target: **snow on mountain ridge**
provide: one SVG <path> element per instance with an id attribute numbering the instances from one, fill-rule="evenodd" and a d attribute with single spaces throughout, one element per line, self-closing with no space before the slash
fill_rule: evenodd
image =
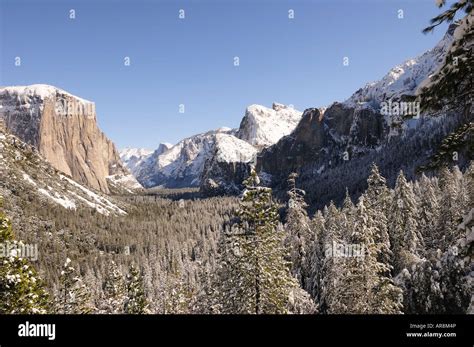
<path id="1" fill-rule="evenodd" d="M 257 153 L 257 149 L 253 146 L 246 142 L 232 135 L 226 134 L 216 134 L 216 158 L 218 161 L 230 163 L 235 162 L 244 162 L 244 163 L 252 161 L 255 157 Z"/>
<path id="2" fill-rule="evenodd" d="M 294 130 L 301 119 L 302 113 L 289 106 L 274 102 L 271 109 L 264 106 L 254 104 L 249 106 L 246 110 L 245 115 L 241 122 L 237 135 L 241 139 L 251 144 L 260 148 L 271 146 L 284 136 L 288 135 Z"/>
<path id="3" fill-rule="evenodd" d="M 436 46 L 415 58 L 409 59 L 403 63 L 394 67 L 380 80 L 366 84 L 365 86 L 357 91 L 342 104 L 351 107 L 359 107 L 363 104 L 377 108 L 381 102 L 399 98 L 403 95 L 414 95 L 419 85 L 423 84 L 426 79 L 436 71 L 438 67 L 443 61 L 444 57 L 450 46 L 453 40 L 454 24 L 446 33 Z"/>
<path id="4" fill-rule="evenodd" d="M 20 95 L 25 96 L 37 96 L 43 99 L 54 96 L 57 93 L 69 96 L 74 98 L 81 102 L 86 103 L 93 103 L 85 99 L 79 97 L 57 87 L 51 85 L 43 84 L 32 84 L 34 85 L 20 86 L 16 86 L 0 87 L 0 94 L 7 93 Z"/>
<path id="5" fill-rule="evenodd" d="M 274 103 L 271 109 L 260 105 L 252 105 L 247 108 L 246 113 L 238 129 L 223 127 L 183 139 L 163 153 L 157 151 L 138 163 L 134 173 L 139 181 L 146 187 L 158 186 L 179 187 L 188 185 L 199 186 L 201 177 L 207 163 L 213 158 L 218 162 L 227 163 L 247 163 L 255 159 L 256 154 L 260 148 L 274 144 L 282 137 L 291 133 L 301 118 L 302 113 L 286 105 Z"/>
<path id="6" fill-rule="evenodd" d="M 153 153 L 153 150 L 151 150 L 144 148 L 133 148 L 127 147 L 119 151 L 121 159 L 125 162 L 125 161 L 129 160 L 133 157 L 141 158 L 145 156 L 147 156 Z"/>

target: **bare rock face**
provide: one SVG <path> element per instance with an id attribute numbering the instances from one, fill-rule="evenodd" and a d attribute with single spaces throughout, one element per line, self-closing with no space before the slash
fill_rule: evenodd
<path id="1" fill-rule="evenodd" d="M 86 100 L 79 98 L 55 87 L 44 85 L 34 85 L 22 87 L 10 87 L 0 88 L 0 116 L 3 120 L 8 131 L 17 136 L 23 141 L 37 148 L 41 155 L 57 169 L 72 177 L 76 181 L 106 193 L 110 192 L 108 181 L 108 177 L 120 175 L 126 176 L 130 174 L 123 165 L 113 142 L 106 137 L 99 129 L 96 121 L 95 104 Z"/>

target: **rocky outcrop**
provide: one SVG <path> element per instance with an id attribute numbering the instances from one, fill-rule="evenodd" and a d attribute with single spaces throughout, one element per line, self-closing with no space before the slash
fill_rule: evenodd
<path id="1" fill-rule="evenodd" d="M 383 117 L 372 110 L 351 108 L 336 102 L 323 113 L 320 109 L 312 108 L 304 111 L 302 119 L 294 131 L 289 135 L 283 138 L 275 145 L 263 150 L 258 157 L 257 169 L 282 180 L 291 172 L 296 171 L 308 164 L 320 163 L 320 166 L 336 165 L 340 161 L 345 160 L 345 157 L 349 157 L 356 151 L 371 149 L 379 145 L 388 132 L 388 128 Z"/>
<path id="2" fill-rule="evenodd" d="M 217 134 L 216 139 L 214 152 L 210 159 L 205 163 L 203 173 L 201 177 L 200 192 L 206 196 L 225 195 L 231 195 L 238 194 L 242 188 L 242 182 L 248 175 L 250 171 L 250 165 L 253 164 L 256 158 L 257 150 L 254 146 L 229 134 Z"/>
<path id="3" fill-rule="evenodd" d="M 57 169 L 70 176 L 78 182 L 106 193 L 110 191 L 107 177 L 127 176 L 129 173 L 120 160 L 119 154 L 113 142 L 106 137 L 99 129 L 97 123 L 94 103 L 77 97 L 55 87 L 44 85 L 33 85 L 22 87 L 10 87 L 0 88 L 0 105 L 2 106 L 0 116 L 3 120 L 8 131 L 17 136 L 23 141 L 37 148 L 41 155 Z"/>
<path id="4" fill-rule="evenodd" d="M 301 118 L 302 113 L 289 106 L 274 102 L 271 109 L 260 105 L 252 105 L 247 108 L 238 130 L 236 136 L 241 139 L 260 149 L 275 144 L 281 138 L 289 134 L 294 130 Z"/>

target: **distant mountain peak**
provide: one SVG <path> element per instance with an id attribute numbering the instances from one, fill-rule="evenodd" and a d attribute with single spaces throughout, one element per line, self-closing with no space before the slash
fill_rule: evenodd
<path id="1" fill-rule="evenodd" d="M 257 147 L 262 148 L 270 146 L 276 143 L 282 137 L 290 134 L 295 128 L 301 119 L 302 113 L 294 108 L 278 103 L 273 103 L 272 108 L 268 108 L 264 106 L 255 104 L 249 106 L 237 132 L 237 137 Z"/>

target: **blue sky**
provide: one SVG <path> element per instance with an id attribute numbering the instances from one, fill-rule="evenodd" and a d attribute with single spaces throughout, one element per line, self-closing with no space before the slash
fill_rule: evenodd
<path id="1" fill-rule="evenodd" d="M 366 83 L 380 78 L 392 67 L 433 47 L 445 32 L 447 26 L 440 26 L 433 34 L 423 35 L 421 31 L 431 18 L 440 12 L 432 0 L 221 0 L 179 1 L 139 0 L 129 1 L 49 0 L 1 0 L 0 85 L 51 84 L 95 102 L 100 128 L 121 148 L 125 146 L 155 148 L 161 141 L 174 143 L 185 137 L 222 126 L 237 127 L 248 105 L 255 103 L 270 106 L 273 101 L 294 105 L 298 109 L 328 105 L 334 101 L 342 101 Z M 22 65 L 15 68 L 14 59 L 21 56 Z M 349 57 L 349 67 L 342 66 L 344 56 Z M 75 10 L 76 19 L 69 19 L 70 8 Z M 185 19 L 179 19 L 179 9 L 185 9 Z M 294 19 L 288 19 L 288 9 L 294 9 Z M 131 66 L 124 66 L 124 57 L 130 57 Z M 236 55 L 240 60 L 240 67 L 233 66 Z M 179 113 L 179 104 L 185 104 L 185 113 Z M 398 9 L 403 9 L 403 19 L 398 18 Z"/>

